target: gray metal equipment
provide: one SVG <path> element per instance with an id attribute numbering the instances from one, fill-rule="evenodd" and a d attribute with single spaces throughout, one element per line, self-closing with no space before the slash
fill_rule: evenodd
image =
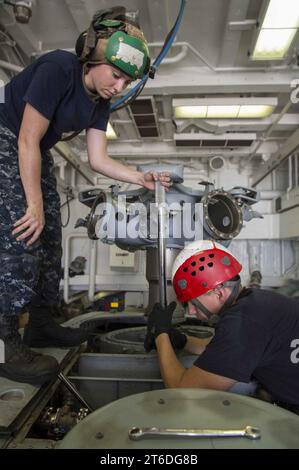
<path id="1" fill-rule="evenodd" d="M 176 299 L 171 284 L 171 270 L 174 259 L 178 253 L 186 244 L 199 239 L 209 239 L 216 240 L 226 246 L 240 233 L 244 220 L 249 221 L 256 217 L 262 217 L 256 212 L 252 211 L 251 206 L 257 202 L 258 198 L 257 192 L 249 188 L 235 187 L 230 190 L 215 189 L 213 184 L 209 182 L 199 182 L 204 189 L 193 189 L 183 185 L 183 166 L 160 165 L 156 167 L 149 165 L 142 165 L 137 169 L 141 171 L 169 172 L 173 183 L 170 189 L 166 193 L 161 183 L 156 183 L 155 191 L 151 191 L 144 188 L 130 191 L 120 191 L 118 186 L 113 186 L 109 192 L 105 192 L 99 189 L 90 189 L 79 194 L 79 200 L 91 208 L 89 215 L 83 220 L 78 221 L 77 226 L 86 226 L 90 239 L 100 239 L 103 243 L 114 244 L 125 250 L 134 251 L 142 249 L 147 251 L 146 260 L 146 274 L 149 285 L 149 300 L 148 311 L 157 302 L 161 301 L 163 305 Z"/>
<path id="2" fill-rule="evenodd" d="M 144 341 L 147 330 L 146 326 L 137 327 L 123 328 L 94 336 L 93 345 L 97 352 L 115 354 L 144 354 Z M 199 338 L 212 338 L 215 329 L 209 327 L 196 325 L 179 325 L 175 326 L 184 334 Z"/>

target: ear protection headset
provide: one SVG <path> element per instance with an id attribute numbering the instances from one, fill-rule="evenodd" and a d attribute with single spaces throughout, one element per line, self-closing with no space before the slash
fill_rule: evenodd
<path id="1" fill-rule="evenodd" d="M 108 10 L 101 10 L 96 12 L 88 29 L 80 34 L 77 40 L 75 49 L 77 56 L 82 63 L 94 64 L 107 63 L 118 68 L 133 79 L 141 78 L 149 72 L 150 62 L 149 52 L 146 40 L 138 25 L 128 20 L 125 16 L 125 7 L 115 7 Z"/>
<path id="2" fill-rule="evenodd" d="M 156 71 L 169 51 L 178 33 L 183 17 L 183 15 L 187 0 L 181 0 L 179 12 L 176 20 L 172 28 L 168 33 L 163 46 L 160 52 L 151 65 L 147 43 L 142 32 L 137 24 L 130 21 L 126 16 L 126 8 L 117 6 L 113 8 L 99 11 L 95 14 L 91 23 L 88 29 L 79 35 L 76 45 L 76 52 L 79 59 L 83 64 L 89 64 L 110 63 L 129 75 L 133 79 L 140 78 L 139 82 L 124 96 L 112 104 L 110 108 L 111 112 L 124 108 L 134 101 L 142 91 L 149 77 L 154 80 Z M 119 31 L 121 31 L 126 35 L 112 36 Z M 131 42 L 129 38 L 137 38 L 138 42 Z M 108 41 L 111 47 L 107 48 Z"/>

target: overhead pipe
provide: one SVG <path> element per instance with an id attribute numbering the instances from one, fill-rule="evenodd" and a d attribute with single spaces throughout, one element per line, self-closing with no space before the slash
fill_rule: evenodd
<path id="1" fill-rule="evenodd" d="M 259 191 L 259 199 L 262 200 L 271 200 L 276 198 L 280 196 L 281 196 L 281 191 L 275 190 L 262 190 L 264 191 Z"/>
<path id="2" fill-rule="evenodd" d="M 274 66 L 266 67 L 216 67 L 211 64 L 201 53 L 188 42 L 177 42 L 172 45 L 172 47 L 182 47 L 183 50 L 188 49 L 195 55 L 211 70 L 217 73 L 222 72 L 234 72 L 257 71 L 267 71 L 288 70 L 291 68 L 294 70 L 298 70 L 299 68 L 298 66 L 294 66 L 290 67 L 289 65 Z M 164 44 L 161 42 L 148 43 L 150 47 L 160 47 Z M 172 58 L 165 58 L 161 64 L 167 65 Z M 181 53 L 177 54 L 178 57 Z M 175 59 L 174 62 L 178 62 Z"/>
<path id="3" fill-rule="evenodd" d="M 181 47 L 181 51 L 174 56 L 172 57 L 166 57 L 161 63 L 161 65 L 167 65 L 177 63 L 184 59 L 187 55 L 188 49 L 187 45 L 183 44 L 176 42 L 178 43 L 173 43 L 172 48 Z M 164 46 L 162 42 L 155 42 L 151 43 L 148 43 L 148 47 L 160 47 Z"/>
<path id="4" fill-rule="evenodd" d="M 205 157 L 207 158 L 215 156 L 217 151 L 217 154 L 221 153 L 225 157 L 232 157 L 247 158 L 250 154 L 249 150 L 245 149 L 239 150 L 230 150 L 230 148 L 225 149 L 218 147 L 213 149 L 212 147 L 208 148 L 203 148 L 191 150 L 183 147 L 159 153 L 151 153 L 147 151 L 142 152 L 141 149 L 138 153 L 129 155 L 127 151 L 122 151 L 118 149 L 114 151 L 112 147 L 110 149 L 109 155 L 114 158 L 122 158 L 130 160 L 142 159 L 149 158 L 157 160 L 162 160 L 166 158 L 177 158 L 186 159 L 191 158 L 196 159 Z M 175 150 L 179 151 L 175 154 Z"/>
<path id="5" fill-rule="evenodd" d="M 240 165 L 240 170 L 242 171 L 251 161 L 256 155 L 258 150 L 263 144 L 265 140 L 266 139 L 270 136 L 282 118 L 287 112 L 292 105 L 292 103 L 290 99 L 278 115 L 274 121 L 268 128 L 258 144 L 252 153 L 250 154 L 248 159 L 242 163 Z"/>
<path id="6" fill-rule="evenodd" d="M 0 68 L 2 68 L 11 71 L 16 72 L 18 73 L 23 71 L 25 67 L 21 66 L 7 62 L 7 61 L 0 60 Z"/>
<path id="7" fill-rule="evenodd" d="M 287 65 L 278 66 L 262 67 L 215 67 L 208 62 L 203 56 L 202 54 L 198 52 L 195 48 L 188 43 L 181 43 L 182 46 L 185 45 L 197 56 L 213 71 L 217 73 L 224 72 L 236 72 L 259 71 L 263 71 L 267 72 L 270 71 L 285 70 L 289 70 L 291 66 Z M 299 67 L 297 66 L 293 66 L 292 69 L 297 70 L 299 69 Z"/>
<path id="8" fill-rule="evenodd" d="M 271 66 L 257 67 L 216 67 L 211 64 L 199 51 L 188 42 L 179 41 L 174 43 L 171 48 L 181 47 L 182 50 L 175 56 L 173 57 L 164 58 L 160 65 L 168 65 L 172 64 L 177 63 L 185 58 L 187 54 L 188 49 L 202 61 L 208 68 L 214 72 L 218 73 L 223 72 L 236 72 L 259 71 L 263 71 L 267 72 L 289 70 L 290 68 L 293 70 L 299 70 L 298 66 L 294 65 L 290 67 L 290 65 Z M 55 49 L 47 49 L 49 50 L 40 51 L 32 53 L 31 57 L 35 58 L 45 54 L 53 51 Z M 162 42 L 151 42 L 153 43 L 148 43 L 148 47 L 162 47 L 164 43 Z M 75 48 L 64 48 L 63 50 L 70 52 L 75 53 Z"/>
<path id="9" fill-rule="evenodd" d="M 294 154 L 295 162 L 295 167 L 294 171 L 295 177 L 295 187 L 299 186 L 299 158 L 298 154 Z"/>
<path id="10" fill-rule="evenodd" d="M 294 186 L 293 185 L 293 156 L 291 153 L 288 158 L 288 186 L 286 190 L 286 194 L 287 194 L 292 190 Z"/>
<path id="11" fill-rule="evenodd" d="M 181 47 L 182 50 L 175 56 L 167 58 L 165 58 L 161 64 L 171 64 L 176 63 L 182 60 L 186 57 L 188 51 L 188 47 L 185 45 L 180 44 L 182 43 L 174 43 L 171 48 L 180 47 Z M 49 49 L 47 50 L 33 52 L 31 55 L 32 58 L 37 58 L 43 55 L 48 53 L 53 52 L 54 49 Z M 162 42 L 154 42 L 152 43 L 148 43 L 148 48 L 155 47 L 162 47 L 164 43 Z M 63 48 L 64 51 L 68 52 L 75 53 L 75 48 Z"/>

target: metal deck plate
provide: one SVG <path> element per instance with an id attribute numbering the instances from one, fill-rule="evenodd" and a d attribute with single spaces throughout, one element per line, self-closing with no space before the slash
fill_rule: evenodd
<path id="1" fill-rule="evenodd" d="M 235 448 L 257 449 L 266 448 L 299 448 L 299 416 L 283 409 L 265 402 L 245 396 L 219 391 L 187 389 L 169 389 L 152 391 L 130 396 L 116 401 L 94 412 L 73 428 L 57 447 L 61 449 L 82 449 L 86 448 L 105 449 L 143 449 L 154 448 L 158 449 L 187 448 Z M 133 427 L 194 428 L 240 429 L 247 425 L 258 427 L 261 431 L 261 439 L 253 441 L 243 437 L 223 438 L 201 438 L 169 437 L 150 438 L 135 442 L 129 439 L 128 432 Z"/>
<path id="2" fill-rule="evenodd" d="M 7 436 L 16 431 L 24 421 L 26 415 L 28 415 L 30 406 L 34 401 L 39 402 L 40 398 L 52 384 L 50 383 L 38 386 L 12 381 L 8 379 L 0 377 L 0 436 Z M 59 363 L 64 367 L 75 353 L 75 349 L 41 348 L 37 349 L 31 348 L 38 352 L 50 355 L 56 358 Z"/>

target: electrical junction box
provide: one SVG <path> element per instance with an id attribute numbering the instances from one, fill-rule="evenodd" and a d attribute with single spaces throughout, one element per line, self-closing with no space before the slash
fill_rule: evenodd
<path id="1" fill-rule="evenodd" d="M 110 257 L 109 264 L 111 269 L 122 270 L 134 272 L 136 271 L 136 253 L 127 251 L 121 249 L 115 245 L 110 245 Z"/>

